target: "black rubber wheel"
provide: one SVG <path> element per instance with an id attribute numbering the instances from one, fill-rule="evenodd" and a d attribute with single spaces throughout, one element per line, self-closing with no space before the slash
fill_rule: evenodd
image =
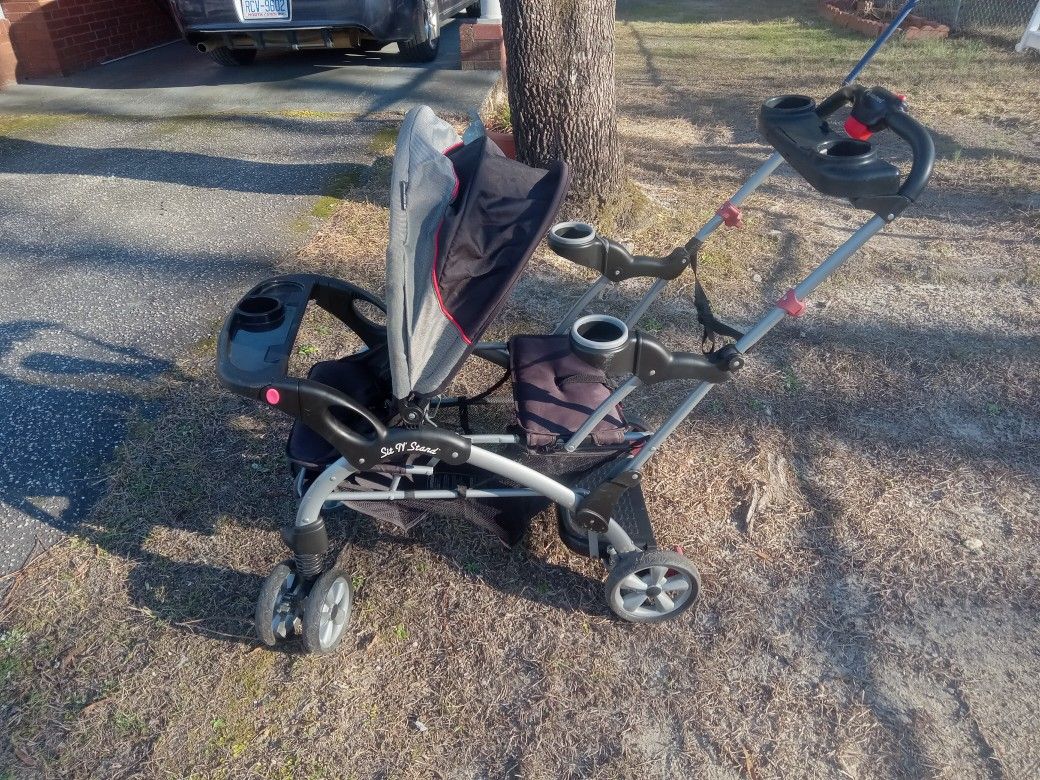
<path id="1" fill-rule="evenodd" d="M 573 522 L 571 512 L 557 504 L 556 509 L 559 536 L 566 547 L 576 554 L 586 557 L 592 557 L 589 545 L 587 532 L 577 527 Z M 600 553 L 600 558 L 606 559 L 607 555 L 606 549 L 609 542 L 601 536 Z"/>
<path id="2" fill-rule="evenodd" d="M 257 50 L 253 49 L 232 49 L 224 46 L 213 49 L 207 53 L 212 60 L 221 65 L 227 67 L 233 67 L 246 66 L 251 64 L 255 61 L 257 54 Z"/>
<path id="3" fill-rule="evenodd" d="M 257 602 L 254 617 L 256 633 L 262 642 L 269 647 L 274 647 L 280 642 L 295 638 L 298 628 L 301 589 L 302 583 L 296 574 L 292 562 L 286 561 L 277 565 L 264 581 Z"/>
<path id="4" fill-rule="evenodd" d="M 337 649 L 347 632 L 353 603 L 353 588 L 349 577 L 342 569 L 334 568 L 323 573 L 313 584 L 307 596 L 303 612 L 303 634 L 304 644 L 309 653 L 328 654 Z"/>
<path id="5" fill-rule="evenodd" d="M 370 40 L 361 40 L 359 46 L 362 51 L 369 52 L 375 52 L 380 50 L 386 46 L 386 42 L 382 41 Z"/>
<path id="6" fill-rule="evenodd" d="M 612 611 L 625 621 L 638 623 L 655 623 L 673 619 L 691 607 L 697 600 L 701 585 L 698 569 L 686 557 L 670 550 L 657 549 L 639 553 L 630 553 L 620 557 L 611 570 L 605 583 L 605 596 Z"/>

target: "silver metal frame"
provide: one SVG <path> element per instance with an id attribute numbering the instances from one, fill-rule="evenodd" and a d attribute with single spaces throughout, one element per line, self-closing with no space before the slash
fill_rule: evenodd
<path id="1" fill-rule="evenodd" d="M 305 493 L 298 508 L 295 524 L 296 528 L 304 528 L 318 521 L 324 505 L 329 502 L 365 500 L 441 499 L 482 498 L 503 498 L 540 495 L 572 511 L 576 510 L 580 495 L 570 488 L 537 471 L 491 451 L 475 446 L 470 451 L 469 464 L 525 486 L 526 489 L 469 490 L 465 496 L 455 491 L 445 490 L 396 491 L 383 494 L 337 491 L 338 487 L 358 470 L 343 457 L 326 468 Z M 618 555 L 639 550 L 625 530 L 615 520 L 610 520 L 605 537 Z"/>
<path id="2" fill-rule="evenodd" d="M 395 477 L 387 491 L 348 491 L 339 489 L 343 482 L 360 470 L 343 458 L 326 468 L 303 495 L 296 518 L 296 527 L 301 528 L 317 522 L 326 503 L 413 500 L 455 500 L 469 498 L 514 498 L 542 496 L 571 511 L 576 511 L 583 494 L 537 471 L 481 446 L 507 446 L 520 444 L 519 437 L 509 434 L 477 434 L 466 436 L 472 445 L 468 463 L 524 487 L 457 490 L 401 490 L 401 476 Z M 715 386 L 710 382 L 702 382 L 696 386 L 662 426 L 655 432 L 634 432 L 625 436 L 628 441 L 646 440 L 639 453 L 625 462 L 626 471 L 639 471 Z M 853 254 L 886 225 L 885 219 L 874 216 L 816 267 L 791 293 L 799 303 L 813 292 Z M 641 385 L 640 379 L 633 376 L 624 382 L 594 410 L 585 424 L 563 444 L 564 452 L 574 452 L 613 408 Z M 746 353 L 791 312 L 778 303 L 733 346 L 741 353 Z M 603 537 L 590 532 L 590 548 L 595 558 L 604 539 L 616 554 L 638 551 L 629 535 L 612 518 Z M 601 276 L 572 306 L 554 330 L 557 335 L 565 333 L 611 282 Z M 737 207 L 763 184 L 784 160 L 779 153 L 774 153 L 728 201 Z M 641 296 L 623 323 L 633 328 L 668 284 L 666 280 L 658 280 Z M 725 222 L 717 213 L 698 232 L 694 241 L 702 243 Z M 415 475 L 432 473 L 434 461 L 430 465 L 405 467 L 407 472 Z M 505 344 L 487 344 L 482 347 L 507 350 Z"/>
<path id="3" fill-rule="evenodd" d="M 774 152 L 751 176 L 745 183 L 727 202 L 734 206 L 740 206 L 777 170 L 784 161 L 780 152 Z M 599 297 L 610 284 L 618 284 L 601 275 L 580 299 L 576 301 L 559 322 L 553 330 L 554 335 L 567 333 L 573 324 L 590 304 Z M 628 328 L 633 328 L 642 318 L 649 308 L 669 284 L 669 280 L 656 280 L 636 303 L 624 320 Z M 724 222 L 722 217 L 716 212 L 696 235 L 694 241 L 702 245 Z"/>

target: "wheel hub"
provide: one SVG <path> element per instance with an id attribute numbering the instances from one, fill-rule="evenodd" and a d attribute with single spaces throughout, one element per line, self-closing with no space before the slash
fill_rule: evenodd
<path id="1" fill-rule="evenodd" d="M 661 587 L 656 586 L 647 588 L 646 593 L 647 597 L 652 598 L 656 598 L 662 591 Z"/>

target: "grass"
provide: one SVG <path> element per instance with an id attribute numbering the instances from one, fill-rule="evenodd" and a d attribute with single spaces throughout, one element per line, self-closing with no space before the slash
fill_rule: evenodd
<path id="1" fill-rule="evenodd" d="M 339 512 L 329 522 L 339 561 L 358 587 L 351 637 L 333 659 L 259 650 L 252 636 L 252 607 L 261 579 L 285 553 L 276 531 L 294 512 L 282 452 L 288 421 L 216 386 L 210 339 L 188 354 L 153 392 L 170 403 L 136 420 L 108 479 L 109 494 L 81 530 L 16 578 L 0 609 L 0 777 L 392 778 L 468 777 L 519 778 L 1030 777 L 1039 758 L 1033 737 L 1040 675 L 1038 636 L 1040 453 L 1040 317 L 1035 296 L 1040 224 L 1020 203 L 1036 167 L 1036 64 L 973 41 L 887 48 L 868 78 L 911 91 L 915 111 L 935 127 L 941 155 L 930 194 L 812 298 L 806 315 L 763 343 L 738 380 L 718 390 L 651 463 L 643 482 L 662 545 L 681 545 L 702 569 L 704 602 L 688 619 L 652 629 L 618 624 L 602 604 L 601 570 L 561 549 L 551 514 L 539 516 L 521 547 L 506 552 L 480 530 L 452 521 L 426 523 L 407 535 Z M 646 205 L 610 230 L 641 253 L 663 252 L 686 240 L 767 154 L 752 124 L 758 99 L 779 92 L 827 93 L 865 46 L 863 40 L 823 26 L 806 2 L 732 2 L 621 3 L 618 28 L 622 129 L 634 187 Z M 700 259 L 720 315 L 748 322 L 863 218 L 780 174 L 747 205 L 747 228 L 715 235 Z M 383 283 L 388 167 L 385 158 L 330 186 L 316 234 L 278 270 L 330 273 L 378 290 Z M 541 249 L 489 337 L 543 330 L 589 280 L 586 273 Z M 674 349 L 699 349 L 689 281 L 678 280 L 644 323 Z M 334 320 L 315 316 L 306 323 L 292 364 L 298 369 L 351 348 Z M 662 384 L 630 397 L 627 411 L 660 423 L 685 389 Z M 474 392 L 497 378 L 473 360 L 452 390 Z M 605 294 L 603 309 L 621 314 L 641 285 L 635 281 Z M 389 129 L 369 151 L 389 153 Z"/>
<path id="2" fill-rule="evenodd" d="M 394 127 L 386 127 L 378 130 L 373 136 L 368 147 L 370 153 L 377 156 L 392 154 L 395 147 L 398 133 L 398 128 Z"/>
<path id="3" fill-rule="evenodd" d="M 75 121 L 79 118 L 77 115 L 50 113 L 46 114 L 36 114 L 6 115 L 0 116 L 0 136 L 17 135 L 33 133 L 44 133 L 69 122 Z"/>

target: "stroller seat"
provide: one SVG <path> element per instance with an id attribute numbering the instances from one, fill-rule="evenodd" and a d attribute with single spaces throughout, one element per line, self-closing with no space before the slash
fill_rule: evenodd
<path id="1" fill-rule="evenodd" d="M 510 340 L 509 347 L 517 423 L 526 439 L 527 446 L 533 448 L 549 447 L 573 435 L 611 393 L 605 373 L 592 367 L 571 351 L 569 335 L 515 336 Z M 615 407 L 594 429 L 590 437 L 593 443 L 600 446 L 614 446 L 622 444 L 629 427 L 619 407 Z"/>

